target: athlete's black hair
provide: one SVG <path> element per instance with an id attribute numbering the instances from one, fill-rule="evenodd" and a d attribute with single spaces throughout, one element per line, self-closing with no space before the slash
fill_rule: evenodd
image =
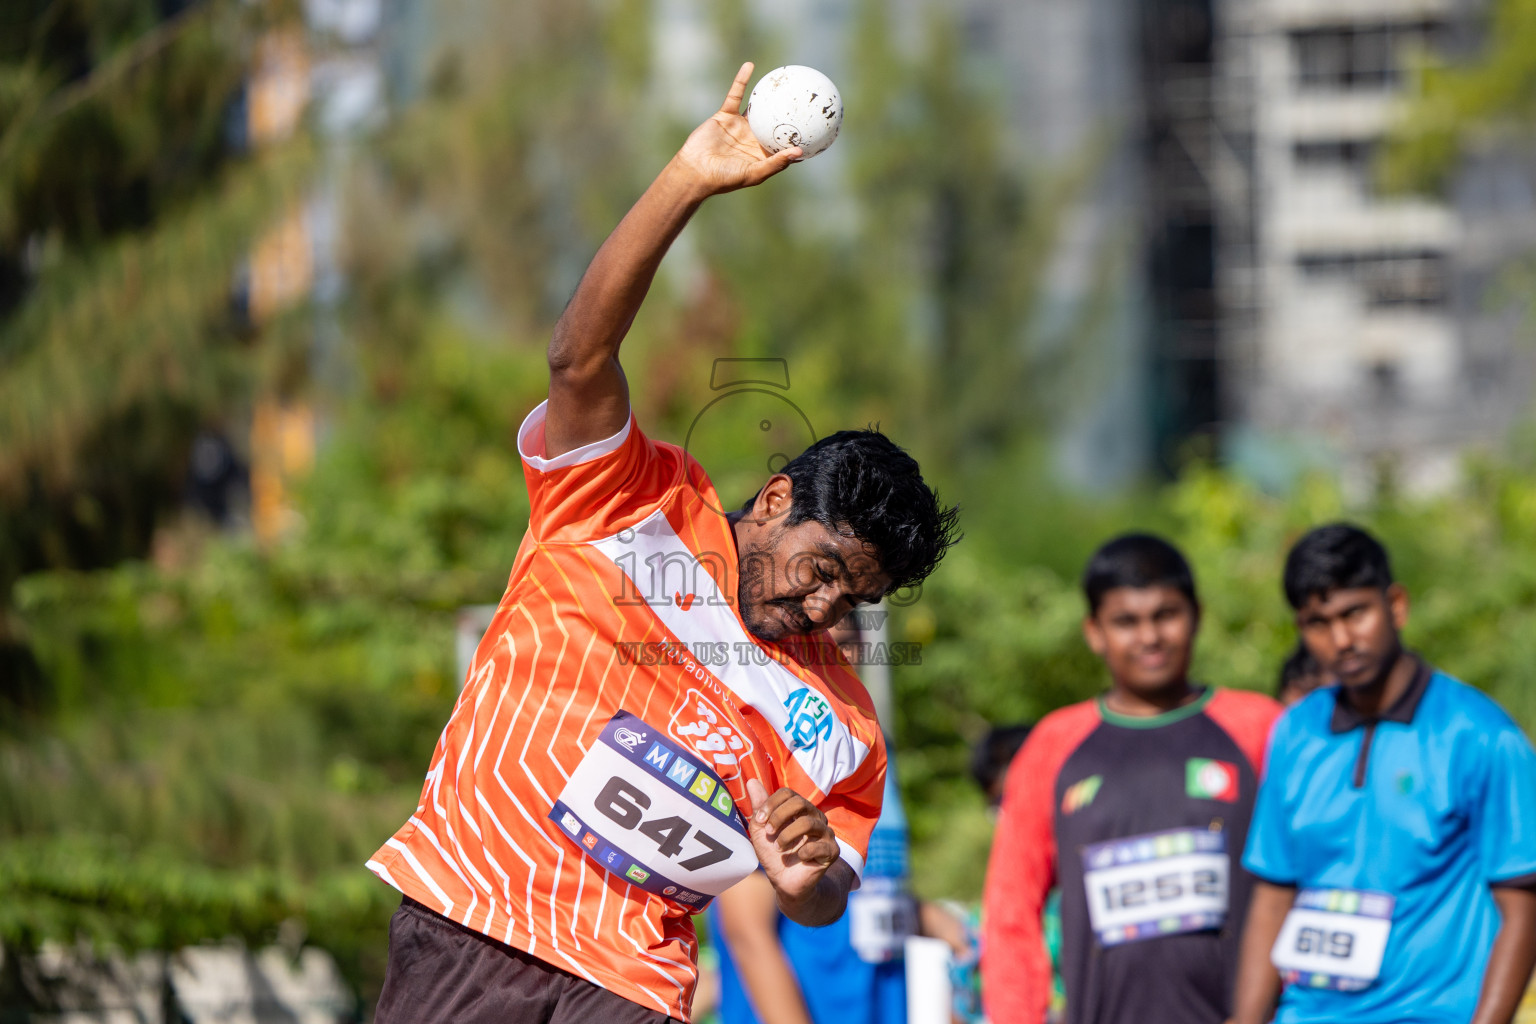
<path id="1" fill-rule="evenodd" d="M 1012 761 L 1032 730 L 1033 722 L 993 727 L 973 746 L 970 764 L 970 773 L 984 793 L 990 794 L 997 781 L 1006 774 Z"/>
<path id="2" fill-rule="evenodd" d="M 1313 596 L 1322 597 L 1335 590 L 1371 587 L 1384 590 L 1394 582 L 1387 551 L 1375 538 L 1363 529 L 1350 523 L 1339 522 L 1317 527 L 1305 534 L 1291 549 L 1286 559 L 1283 581 L 1285 596 L 1293 609 L 1299 609 Z"/>
<path id="3" fill-rule="evenodd" d="M 960 539 L 957 507 L 943 507 L 934 491 L 924 482 L 917 462 L 877 429 L 840 431 L 816 441 L 782 469 L 794 485 L 786 526 L 813 520 L 835 532 L 849 533 L 874 547 L 881 570 L 892 579 L 891 590 L 917 585 L 936 568 L 947 549 Z"/>
<path id="4" fill-rule="evenodd" d="M 1304 643 L 1298 642 L 1295 648 L 1282 663 L 1275 693 L 1277 698 L 1281 696 L 1287 687 L 1303 680 L 1307 677 L 1321 674 L 1322 669 Z"/>
<path id="5" fill-rule="evenodd" d="M 1168 541 L 1151 534 L 1131 533 L 1114 538 L 1100 547 L 1089 560 L 1082 577 L 1082 587 L 1089 606 L 1090 616 L 1097 613 L 1104 597 L 1110 590 L 1123 587 L 1138 588 L 1165 586 L 1177 589 L 1198 609 L 1199 604 L 1192 570 L 1182 553 Z"/>

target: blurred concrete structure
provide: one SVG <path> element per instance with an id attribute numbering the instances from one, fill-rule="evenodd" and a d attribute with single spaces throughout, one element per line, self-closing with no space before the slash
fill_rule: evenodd
<path id="1" fill-rule="evenodd" d="M 253 952 L 238 943 L 189 947 L 170 954 L 156 952 L 95 954 L 87 945 L 72 947 L 47 944 L 34 956 L 21 959 L 18 972 L 28 999 L 43 1010 L 12 1006 L 4 1007 L 18 1019 L 48 1024 L 338 1024 L 356 1018 L 356 1005 L 332 958 L 322 950 L 307 946 L 294 954 L 276 946 Z"/>
<path id="2" fill-rule="evenodd" d="M 258 42 L 256 65 L 247 86 L 241 143 L 253 149 L 280 144 L 308 126 L 320 142 L 322 164 L 311 194 L 257 241 L 241 285 L 246 315 L 254 328 L 264 325 L 291 308 L 309 300 L 314 310 L 309 376 L 334 388 L 344 385 L 349 370 L 338 310 L 344 288 L 340 249 L 343 202 L 340 185 L 356 139 L 385 123 L 391 104 L 415 95 L 427 40 L 418 0 L 304 0 L 302 23 L 271 31 Z M 312 466 L 321 425 L 306 401 L 264 394 L 256 399 L 249 440 L 251 523 L 259 542 L 274 543 L 296 523 L 291 492 Z"/>
<path id="3" fill-rule="evenodd" d="M 1373 156 L 1398 116 L 1415 53 L 1475 54 L 1482 0 L 973 0 L 958 0 L 946 7 L 960 19 L 971 55 L 1001 83 L 1023 158 L 1035 168 L 1061 167 L 1092 151 L 1091 182 L 1067 215 L 1045 291 L 1045 339 L 1054 324 L 1071 326 L 1071 343 L 1096 349 L 1094 388 L 1060 442 L 1068 478 L 1089 486 L 1121 482 L 1144 468 L 1173 467 L 1187 454 L 1220 455 L 1262 483 L 1283 488 L 1309 467 L 1341 469 L 1348 487 L 1362 492 L 1387 479 L 1411 491 L 1437 490 L 1453 484 L 1466 449 L 1497 444 L 1528 407 L 1534 368 L 1522 342 L 1528 305 L 1516 296 L 1499 303 L 1490 286 L 1536 241 L 1536 205 L 1529 166 L 1507 153 L 1482 153 L 1459 173 L 1451 201 L 1382 196 L 1375 187 Z M 1107 314 L 1091 321 L 1070 313 L 1096 300 Z"/>
<path id="4" fill-rule="evenodd" d="M 1147 469 L 1158 447 L 1157 410 L 1149 383 L 1162 361 L 1153 321 L 1159 301 L 1150 272 L 1146 239 L 1155 232 L 1147 206 L 1151 187 L 1142 141 L 1144 126 L 1138 0 L 959 0 L 953 6 L 969 56 L 1001 96 L 1012 133 L 1010 150 L 1037 181 L 1067 175 L 1079 182 L 1060 218 L 1058 237 L 1041 286 L 1039 309 L 1030 333 L 1037 345 L 1083 352 L 1063 386 L 1070 392 L 1068 412 L 1056 442 L 1057 465 L 1068 482 L 1094 490 L 1125 483 Z M 904 0 L 914 22 L 920 23 L 924 4 Z"/>
<path id="5" fill-rule="evenodd" d="M 1259 478 L 1280 485 L 1309 463 L 1330 462 L 1356 490 L 1389 480 L 1412 491 L 1438 490 L 1455 483 L 1464 449 L 1497 442 L 1528 403 L 1530 375 L 1519 348 L 1521 310 L 1491 302 L 1488 285 L 1536 236 L 1536 211 L 1527 177 L 1505 157 L 1480 158 L 1462 172 L 1451 203 L 1377 193 L 1372 158 L 1398 116 L 1415 52 L 1471 52 L 1481 5 L 1442 0 L 1217 0 L 1221 161 L 1212 165 L 1227 199 L 1220 222 L 1219 269 L 1230 455 Z"/>

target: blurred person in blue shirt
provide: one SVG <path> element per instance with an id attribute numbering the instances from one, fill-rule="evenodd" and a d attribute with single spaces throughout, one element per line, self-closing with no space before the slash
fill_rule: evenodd
<path id="1" fill-rule="evenodd" d="M 1264 1024 L 1279 1000 L 1277 1024 L 1349 1021 L 1364 1024 L 1509 1024 L 1536 962 L 1536 755 L 1521 730 L 1491 698 L 1431 667 L 1403 647 L 1400 635 L 1408 619 L 1408 592 L 1393 578 L 1386 552 L 1374 538 L 1355 526 L 1336 524 L 1315 529 L 1296 542 L 1286 561 L 1284 585 L 1302 641 L 1332 685 L 1316 690 L 1291 708 L 1276 724 L 1243 861 L 1257 881 L 1242 941 L 1234 1024 Z"/>
<path id="2" fill-rule="evenodd" d="M 905 1024 L 907 1013 L 904 943 L 910 934 L 944 938 L 959 955 L 967 951 L 969 939 L 964 923 L 938 905 L 918 901 L 910 893 L 906 818 L 896 782 L 895 754 L 890 748 L 881 815 L 872 834 L 861 887 L 850 893 L 847 910 L 837 922 L 816 929 L 800 925 L 779 913 L 772 888 L 759 871 L 717 897 L 709 909 L 710 932 L 720 950 L 720 1024 Z M 863 650 L 854 616 L 849 616 L 832 629 L 833 639 L 855 667 Z"/>

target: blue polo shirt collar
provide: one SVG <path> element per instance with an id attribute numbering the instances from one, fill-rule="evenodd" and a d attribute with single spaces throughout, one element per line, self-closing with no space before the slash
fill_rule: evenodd
<path id="1" fill-rule="evenodd" d="M 1335 693 L 1335 701 L 1330 721 L 1330 733 L 1338 734 L 1383 721 L 1390 721 L 1406 725 L 1411 724 L 1432 678 L 1433 672 L 1429 665 L 1416 655 L 1412 655 L 1416 665 L 1416 671 L 1408 687 L 1389 708 L 1372 718 L 1361 714 L 1348 700 L 1345 687 L 1340 686 Z"/>

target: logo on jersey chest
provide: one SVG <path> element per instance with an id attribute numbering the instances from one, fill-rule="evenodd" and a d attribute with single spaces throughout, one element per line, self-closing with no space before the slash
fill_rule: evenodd
<path id="1" fill-rule="evenodd" d="M 1063 794 L 1061 809 L 1063 815 L 1069 815 L 1091 804 L 1102 786 L 1103 776 L 1096 774 L 1069 785 Z"/>
<path id="2" fill-rule="evenodd" d="M 689 688 L 669 719 L 668 731 L 674 739 L 691 748 L 701 757 L 710 762 L 717 775 L 724 781 L 730 781 L 741 774 L 740 762 L 752 753 L 754 748 L 749 736 L 732 722 L 716 703 L 696 688 Z"/>
<path id="3" fill-rule="evenodd" d="M 1236 802 L 1239 798 L 1239 773 L 1236 765 L 1222 760 L 1199 758 L 1191 758 L 1186 763 L 1186 795 L 1193 798 L 1215 800 L 1225 802 Z"/>
<path id="4" fill-rule="evenodd" d="M 791 692 L 783 703 L 789 714 L 789 718 L 782 729 L 789 740 L 791 750 L 798 749 L 813 751 L 822 740 L 831 736 L 835 719 L 831 706 L 826 699 L 808 687 L 803 686 Z"/>

